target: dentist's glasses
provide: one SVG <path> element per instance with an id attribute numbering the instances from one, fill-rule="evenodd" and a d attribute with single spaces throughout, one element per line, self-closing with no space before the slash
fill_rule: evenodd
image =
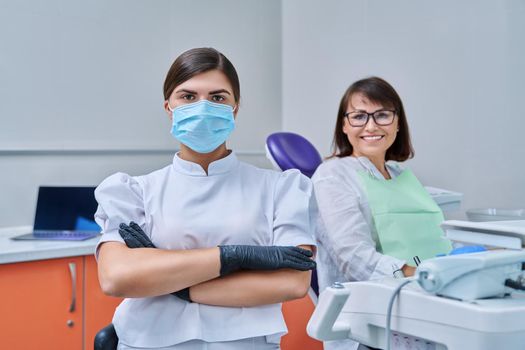
<path id="1" fill-rule="evenodd" d="M 360 127 L 365 126 L 368 122 L 370 117 L 372 117 L 375 123 L 380 126 L 386 126 L 392 124 L 396 115 L 395 110 L 379 110 L 372 113 L 368 113 L 364 111 L 357 111 L 349 112 L 344 114 L 351 126 L 356 127 Z"/>

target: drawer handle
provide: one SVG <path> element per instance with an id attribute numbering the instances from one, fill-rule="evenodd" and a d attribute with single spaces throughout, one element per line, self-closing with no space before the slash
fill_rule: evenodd
<path id="1" fill-rule="evenodd" d="M 76 307 L 76 265 L 74 262 L 70 262 L 72 263 L 69 263 L 69 267 L 72 283 L 72 298 L 69 310 L 69 312 L 74 312 Z"/>

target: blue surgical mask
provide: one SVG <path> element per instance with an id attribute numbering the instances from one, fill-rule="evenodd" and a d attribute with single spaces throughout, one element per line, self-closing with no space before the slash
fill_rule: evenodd
<path id="1" fill-rule="evenodd" d="M 234 121 L 233 108 L 229 105 L 214 103 L 206 100 L 202 100 L 197 102 L 180 106 L 172 110 L 173 117 L 171 133 L 174 137 L 182 143 L 196 152 L 201 153 L 210 153 L 226 141 L 229 136 L 234 129 Z"/>

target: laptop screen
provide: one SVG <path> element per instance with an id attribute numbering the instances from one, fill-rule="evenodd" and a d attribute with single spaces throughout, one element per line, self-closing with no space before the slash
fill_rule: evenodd
<path id="1" fill-rule="evenodd" d="M 94 196 L 95 187 L 46 187 L 39 187 L 37 204 L 35 216 L 34 230 L 78 230 L 95 231 L 98 230 L 93 217 L 97 207 L 97 203 Z"/>

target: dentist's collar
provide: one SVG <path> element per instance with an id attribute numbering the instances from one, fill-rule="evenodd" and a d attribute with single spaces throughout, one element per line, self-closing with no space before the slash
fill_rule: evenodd
<path id="1" fill-rule="evenodd" d="M 239 163 L 238 159 L 233 151 L 231 151 L 230 154 L 225 157 L 215 161 L 209 164 L 208 169 L 208 175 L 204 170 L 199 164 L 185 160 L 181 159 L 179 156 L 179 152 L 176 153 L 173 160 L 173 169 L 178 172 L 185 175 L 192 176 L 211 176 L 223 174 L 227 173 L 235 169 Z"/>

